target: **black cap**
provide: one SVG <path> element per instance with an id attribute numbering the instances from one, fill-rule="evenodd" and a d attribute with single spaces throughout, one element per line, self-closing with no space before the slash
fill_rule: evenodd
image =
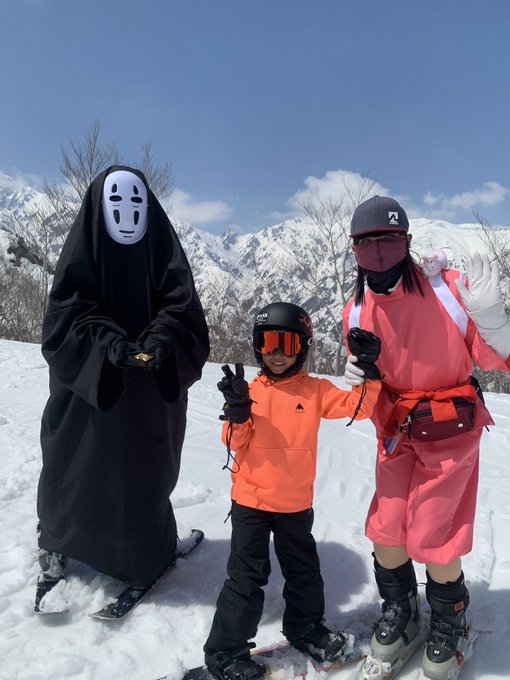
<path id="1" fill-rule="evenodd" d="M 409 223 L 406 213 L 396 200 L 386 197 L 375 196 L 360 204 L 353 213 L 351 224 L 351 237 L 357 237 L 370 232 L 387 231 L 402 231 L 407 232 L 409 228 Z"/>

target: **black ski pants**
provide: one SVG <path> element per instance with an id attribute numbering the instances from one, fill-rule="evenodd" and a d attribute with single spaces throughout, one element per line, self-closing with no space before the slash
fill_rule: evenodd
<path id="1" fill-rule="evenodd" d="M 297 513 L 279 513 L 260 510 L 239 505 L 233 502 L 231 513 L 232 527 L 231 550 L 227 567 L 228 577 L 219 595 L 211 630 L 204 648 L 207 653 L 232 649 L 246 644 L 248 640 L 254 637 L 263 612 L 264 596 L 263 586 L 267 584 L 271 569 L 269 553 L 270 536 L 273 532 L 275 550 L 285 582 L 283 593 L 286 606 L 283 617 L 283 634 L 291 637 L 293 632 L 322 619 L 324 614 L 324 590 L 315 540 L 311 532 L 314 516 L 312 508 Z"/>

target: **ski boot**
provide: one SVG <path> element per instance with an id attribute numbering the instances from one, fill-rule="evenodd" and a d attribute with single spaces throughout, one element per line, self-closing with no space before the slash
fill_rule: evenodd
<path id="1" fill-rule="evenodd" d="M 41 570 L 38 576 L 34 606 L 35 613 L 61 613 L 67 610 L 67 602 L 63 601 L 56 606 L 54 602 L 49 607 L 47 601 L 48 595 L 59 583 L 65 579 L 65 567 L 67 563 L 67 557 L 59 553 L 47 551 L 46 549 L 40 548 L 38 556 L 39 565 Z"/>
<path id="2" fill-rule="evenodd" d="M 54 581 L 56 582 L 62 578 L 64 574 L 65 567 L 67 563 L 67 557 L 59 553 L 47 551 L 46 549 L 40 547 L 38 557 L 39 565 L 41 570 L 40 575 L 40 579 L 49 582 Z"/>
<path id="3" fill-rule="evenodd" d="M 255 643 L 248 643 L 232 649 L 215 652 L 209 648 L 205 648 L 205 664 L 210 674 L 218 680 L 256 680 L 265 676 L 265 667 L 253 660 L 250 655 L 250 649 L 255 647 Z"/>
<path id="4" fill-rule="evenodd" d="M 419 597 L 417 593 L 417 583 L 413 565 L 411 559 L 396 569 L 387 569 L 381 566 L 374 557 L 375 576 L 380 595 L 383 599 L 382 610 L 382 616 L 378 621 L 371 640 L 371 656 L 381 662 L 394 663 L 419 632 L 420 623 Z"/>
<path id="5" fill-rule="evenodd" d="M 443 584 L 435 583 L 427 573 L 426 595 L 432 611 L 430 632 L 422 660 L 423 669 L 425 677 L 435 680 L 453 680 L 458 677 L 463 666 L 464 654 L 468 644 L 469 628 L 466 623 L 465 613 L 469 603 L 469 594 L 464 582 L 463 573 L 456 582 Z"/>
<path id="6" fill-rule="evenodd" d="M 328 663 L 333 662 L 341 658 L 347 639 L 343 633 L 339 632 L 333 632 L 320 622 L 316 622 L 290 632 L 284 632 L 291 645 L 297 649 L 309 655 L 316 660 L 322 663 Z"/>

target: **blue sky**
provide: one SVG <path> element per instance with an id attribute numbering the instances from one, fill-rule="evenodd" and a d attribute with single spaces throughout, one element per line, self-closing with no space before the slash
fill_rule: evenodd
<path id="1" fill-rule="evenodd" d="M 173 199 L 175 214 L 217 234 L 232 225 L 245 232 L 268 226 L 297 211 L 297 204 L 315 192 L 325 196 L 347 179 L 367 174 L 377 180 L 381 192 L 398 197 L 411 215 L 440 217 L 456 222 L 472 222 L 474 209 L 494 224 L 510 225 L 510 2 L 506 0 L 61 0 L 0 0 L 0 170 L 11 176 L 57 179 L 61 147 L 72 138 L 79 141 L 94 119 L 100 120 L 102 141 L 114 141 L 133 163 L 143 143 L 150 140 L 156 162 L 171 164 L 176 187 Z"/>

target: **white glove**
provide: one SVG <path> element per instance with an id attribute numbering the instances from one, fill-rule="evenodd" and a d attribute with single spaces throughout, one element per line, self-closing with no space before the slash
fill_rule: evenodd
<path id="1" fill-rule="evenodd" d="M 346 362 L 344 376 L 346 383 L 352 386 L 356 386 L 362 384 L 364 380 L 365 372 L 359 367 L 355 365 L 358 360 L 357 356 L 349 355 Z"/>
<path id="2" fill-rule="evenodd" d="M 510 354 L 510 323 L 504 307 L 500 284 L 499 266 L 497 262 L 490 263 L 488 256 L 475 253 L 467 262 L 468 289 L 464 286 L 461 280 L 456 280 L 457 289 L 469 315 L 476 324 L 481 336 L 486 342 L 502 359 L 506 360 Z"/>

